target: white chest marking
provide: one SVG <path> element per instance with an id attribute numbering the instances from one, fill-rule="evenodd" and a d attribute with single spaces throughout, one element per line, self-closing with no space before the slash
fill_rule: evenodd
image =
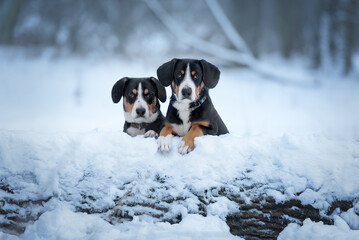
<path id="1" fill-rule="evenodd" d="M 191 126 L 191 122 L 189 120 L 190 113 L 189 104 L 188 102 L 178 102 L 178 101 L 173 104 L 173 105 L 178 111 L 178 115 L 181 120 L 182 120 L 183 124 L 172 124 L 173 128 L 173 131 L 177 133 L 179 136 L 183 136 L 186 135 L 189 130 Z"/>
<path id="2" fill-rule="evenodd" d="M 140 129 L 132 127 L 128 127 L 130 128 L 127 128 L 127 133 L 132 136 L 135 137 L 133 136 L 142 135 L 145 133 L 145 128 Z"/>

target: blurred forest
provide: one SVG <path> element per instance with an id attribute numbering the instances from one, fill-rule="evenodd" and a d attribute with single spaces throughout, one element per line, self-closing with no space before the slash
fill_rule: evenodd
<path id="1" fill-rule="evenodd" d="M 89 54 L 108 54 L 127 59 L 152 58 L 160 56 L 171 57 L 178 54 L 183 55 L 199 52 L 210 57 L 222 59 L 233 65 L 246 65 L 253 59 L 260 59 L 267 54 L 279 53 L 286 58 L 301 56 L 307 57 L 312 67 L 316 68 L 336 66 L 344 74 L 350 73 L 353 66 L 354 57 L 359 51 L 359 0 L 224 0 L 220 1 L 210 0 L 197 1 L 187 0 L 101 0 L 59 0 L 55 1 L 39 0 L 0 0 L 0 45 L 31 48 L 35 53 L 50 48 L 60 55 L 77 54 L 85 56 Z"/>

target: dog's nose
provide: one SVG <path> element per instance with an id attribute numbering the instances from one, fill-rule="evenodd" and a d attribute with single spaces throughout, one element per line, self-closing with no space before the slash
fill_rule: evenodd
<path id="1" fill-rule="evenodd" d="M 138 108 L 137 107 L 136 112 L 139 117 L 145 116 L 144 115 L 146 111 L 145 109 L 141 107 L 142 108 Z"/>
<path id="2" fill-rule="evenodd" d="M 187 87 L 188 88 L 183 88 L 182 90 L 182 94 L 183 98 L 189 98 L 190 97 L 192 93 L 192 89 Z"/>

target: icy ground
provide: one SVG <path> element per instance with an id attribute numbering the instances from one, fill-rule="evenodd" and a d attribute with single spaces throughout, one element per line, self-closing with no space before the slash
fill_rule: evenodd
<path id="1" fill-rule="evenodd" d="M 329 217 L 334 220 L 334 225 L 327 225 L 306 219 L 303 224 L 291 223 L 280 233 L 279 239 L 359 239 L 359 82 L 354 79 L 340 79 L 323 73 L 315 77 L 316 82 L 286 85 L 271 81 L 250 71 L 223 69 L 218 87 L 210 91 L 214 104 L 231 133 L 221 137 L 207 136 L 196 139 L 194 151 L 184 157 L 178 154 L 175 147 L 169 155 L 157 152 L 156 140 L 139 137 L 132 138 L 122 132 L 123 121 L 122 106 L 113 104 L 110 95 L 111 87 L 122 76 L 155 76 L 156 67 L 151 63 L 129 63 L 118 60 L 104 60 L 100 62 L 93 60 L 73 59 L 51 60 L 44 58 L 36 59 L 2 56 L 0 60 L 0 224 L 1 228 L 0 239 L 240 239 L 231 234 L 226 223 L 226 215 L 240 210 L 238 204 L 226 196 L 236 194 L 248 201 L 254 196 L 263 195 L 272 197 L 279 203 L 293 198 L 321 210 L 324 215 L 334 200 L 349 200 L 354 206 L 347 211 L 336 210 Z M 288 71 L 298 74 L 298 66 L 292 66 Z M 304 76 L 313 77 L 313 73 L 306 70 Z M 173 143 L 176 147 L 181 139 L 175 137 Z M 166 112 L 167 104 L 162 104 L 162 112 Z M 13 234 L 24 232 L 18 236 Z"/>

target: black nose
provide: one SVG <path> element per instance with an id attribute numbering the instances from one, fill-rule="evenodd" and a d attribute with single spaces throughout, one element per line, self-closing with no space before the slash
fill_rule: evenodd
<path id="1" fill-rule="evenodd" d="M 144 108 L 137 108 L 136 111 L 137 115 L 140 117 L 144 116 L 144 115 L 146 111 Z"/>
<path id="2" fill-rule="evenodd" d="M 190 97 L 192 93 L 192 89 L 190 88 L 183 88 L 182 91 L 183 98 L 189 98 Z"/>

